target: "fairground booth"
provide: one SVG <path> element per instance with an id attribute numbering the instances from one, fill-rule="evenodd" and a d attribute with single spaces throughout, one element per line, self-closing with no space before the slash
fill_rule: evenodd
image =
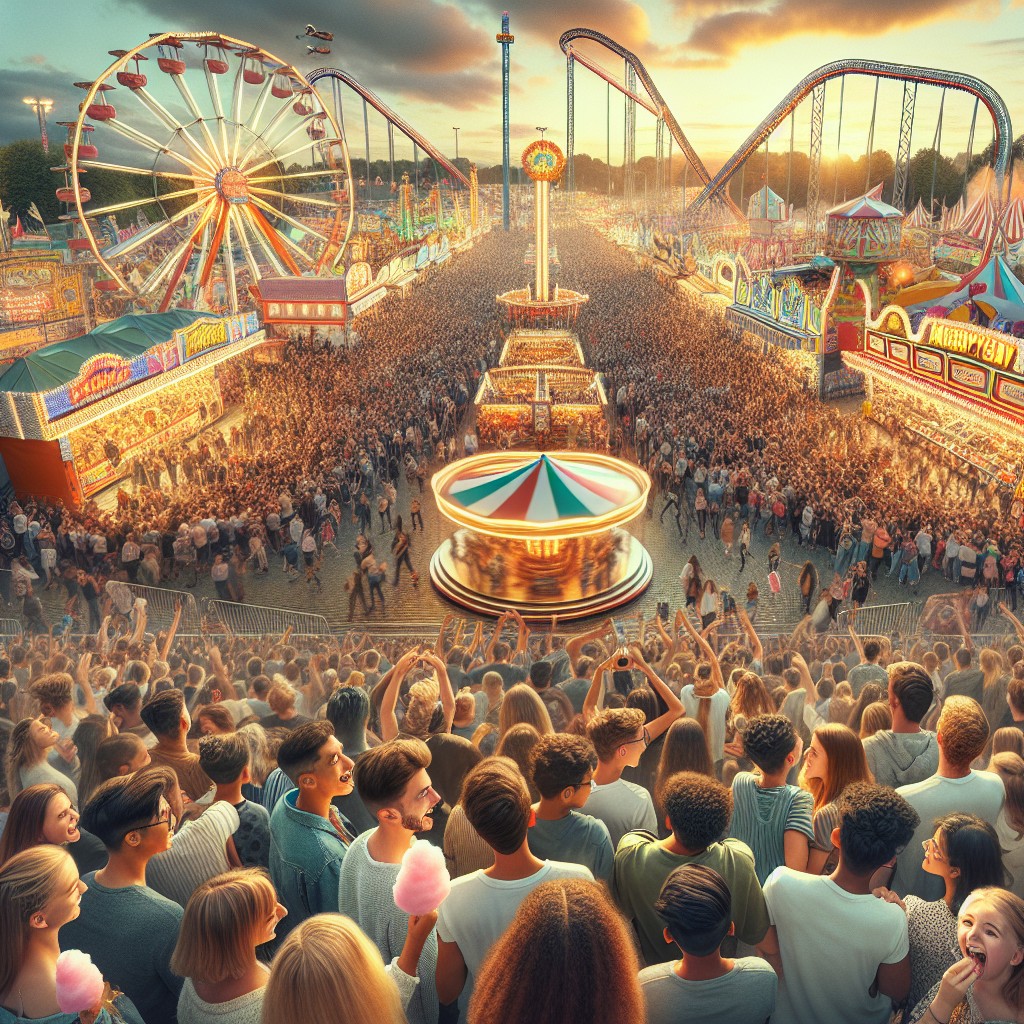
<path id="1" fill-rule="evenodd" d="M 223 411 L 217 367 L 262 343 L 266 337 L 255 312 L 224 317 L 186 310 L 172 310 L 165 313 L 126 316 L 102 325 L 84 336 L 44 347 L 12 363 L 0 376 L 0 449 L 15 492 L 78 504 L 129 474 L 134 457 L 192 437 L 219 417 Z"/>

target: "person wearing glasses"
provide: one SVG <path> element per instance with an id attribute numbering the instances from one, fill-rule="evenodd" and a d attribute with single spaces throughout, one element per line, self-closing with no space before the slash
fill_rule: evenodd
<path id="1" fill-rule="evenodd" d="M 81 825 L 103 842 L 108 854 L 107 866 L 82 876 L 87 888 L 82 895 L 80 916 L 64 925 L 59 936 L 61 949 L 76 949 L 88 953 L 107 981 L 132 1001 L 147 1024 L 175 1024 L 175 1011 L 183 981 L 169 969 L 183 914 L 183 907 L 148 887 L 145 872 L 151 859 L 170 848 L 177 821 L 167 797 L 176 781 L 169 768 L 146 768 L 130 776 L 112 778 L 98 787 L 82 811 Z"/>
<path id="2" fill-rule="evenodd" d="M 596 753 L 590 742 L 579 736 L 559 733 L 541 737 L 529 754 L 533 782 L 541 800 L 533 806 L 535 820 L 529 831 L 530 850 L 539 858 L 570 862 L 588 868 L 596 879 L 607 881 L 611 876 L 614 852 L 607 826 L 597 818 L 581 812 L 591 795 L 594 773 L 598 763 Z"/>
<path id="3" fill-rule="evenodd" d="M 597 752 L 598 760 L 588 813 L 604 822 L 608 828 L 614 850 L 623 835 L 635 829 L 657 830 L 657 817 L 650 793 L 644 787 L 621 778 L 625 767 L 635 768 L 649 745 L 663 734 L 684 712 L 684 705 L 648 665 L 638 645 L 627 651 L 620 650 L 596 669 L 583 711 L 589 737 Z M 609 669 L 621 671 L 639 670 L 667 710 L 646 725 L 644 712 L 640 708 L 596 709 L 600 705 L 604 672 Z"/>
<path id="4" fill-rule="evenodd" d="M 282 938 L 305 919 L 319 913 L 337 911 L 339 882 L 342 864 L 354 836 L 352 828 L 331 803 L 334 798 L 353 792 L 352 760 L 345 755 L 329 720 L 304 723 L 294 729 L 278 750 L 278 765 L 295 786 L 277 802 L 271 815 L 270 874 L 280 898 L 289 913 L 278 928 Z"/>
<path id="5" fill-rule="evenodd" d="M 1005 888 L 1007 882 L 999 836 L 991 825 L 972 814 L 955 813 L 941 817 L 934 822 L 934 834 L 923 840 L 924 872 L 941 878 L 946 889 L 942 899 L 930 902 L 909 894 L 904 901 L 886 888 L 875 889 L 875 895 L 901 906 L 907 914 L 910 948 L 911 988 L 907 1006 L 912 1009 L 940 982 L 945 971 L 961 959 L 958 948 L 957 917 L 968 896 L 978 889 L 991 886 Z"/>

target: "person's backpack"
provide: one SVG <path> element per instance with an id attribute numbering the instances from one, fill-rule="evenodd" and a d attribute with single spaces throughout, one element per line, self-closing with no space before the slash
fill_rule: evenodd
<path id="1" fill-rule="evenodd" d="M 1024 588 L 1024 566 L 1021 566 L 1017 571 L 1016 578 L 1016 582 L 1018 587 Z"/>

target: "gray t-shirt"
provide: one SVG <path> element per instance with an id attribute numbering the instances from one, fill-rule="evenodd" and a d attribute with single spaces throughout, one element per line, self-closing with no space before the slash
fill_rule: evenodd
<path id="1" fill-rule="evenodd" d="M 877 683 L 882 687 L 883 691 L 887 689 L 888 683 L 888 676 L 886 670 L 876 663 L 860 663 L 849 669 L 847 679 L 853 692 L 854 700 L 858 697 L 865 686 L 871 682 Z"/>
<path id="2" fill-rule="evenodd" d="M 697 981 L 682 979 L 675 973 L 671 962 L 644 968 L 638 976 L 647 1008 L 647 1024 L 677 1024 L 682 1021 L 699 1021 L 703 1024 L 764 1024 L 774 1011 L 778 979 L 770 964 L 758 957 L 744 957 L 736 960 L 732 970 L 719 978 Z"/>
<path id="3" fill-rule="evenodd" d="M 566 817 L 555 820 L 538 819 L 529 830 L 528 837 L 531 852 L 540 859 L 562 861 L 581 865 L 589 869 L 596 879 L 608 881 L 612 875 L 614 851 L 607 827 L 603 822 L 587 814 L 572 810 Z"/>
<path id="4" fill-rule="evenodd" d="M 169 966 L 183 913 L 182 907 L 147 887 L 139 886 L 111 889 L 96 882 L 94 872 L 82 878 L 88 887 L 81 900 L 81 915 L 61 928 L 59 938 L 61 950 L 76 949 L 89 954 L 107 982 L 130 998 L 147 1024 L 175 1024 L 177 1003 L 184 980 L 172 972 Z"/>
<path id="5" fill-rule="evenodd" d="M 585 813 L 601 820 L 608 828 L 613 849 L 617 848 L 619 840 L 628 832 L 641 829 L 653 832 L 657 832 L 657 818 L 650 793 L 641 786 L 620 778 L 614 782 L 602 786 L 595 784 L 585 806 Z"/>

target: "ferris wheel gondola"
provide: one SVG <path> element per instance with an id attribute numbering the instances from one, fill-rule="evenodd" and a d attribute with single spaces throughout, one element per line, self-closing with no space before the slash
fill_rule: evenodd
<path id="1" fill-rule="evenodd" d="M 110 51 L 117 60 L 93 83 L 76 83 L 87 92 L 73 131 L 68 131 L 66 183 L 60 197 L 106 274 L 141 307 L 164 310 L 175 304 L 231 312 L 248 303 L 247 287 L 265 276 L 329 274 L 340 262 L 353 220 L 349 155 L 341 130 L 311 85 L 297 69 L 254 44 L 211 32 L 158 34 L 133 49 Z M 85 210 L 90 198 L 80 176 L 92 168 L 109 172 L 138 197 L 109 202 Z M 143 60 L 160 73 L 150 78 L 141 71 Z M 192 43 L 200 50 L 193 60 Z"/>

